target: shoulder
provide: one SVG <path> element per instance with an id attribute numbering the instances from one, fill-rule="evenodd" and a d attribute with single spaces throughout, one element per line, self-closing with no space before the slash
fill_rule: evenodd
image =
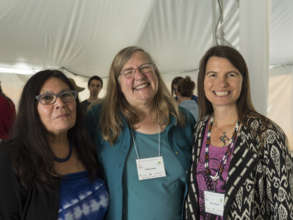
<path id="1" fill-rule="evenodd" d="M 87 107 L 88 107 L 90 103 L 89 104 L 88 100 L 85 100 L 81 102 L 80 103 L 81 106 L 85 112 L 87 111 Z"/>
<path id="2" fill-rule="evenodd" d="M 17 178 L 16 177 L 15 169 L 13 167 L 13 159 L 16 153 L 17 149 L 17 148 L 14 141 L 8 141 L 10 142 L 1 143 L 0 146 L 0 172 L 1 186 L 0 188 L 5 187 L 11 187 L 12 182 L 14 185 L 15 183 Z"/>
<path id="3" fill-rule="evenodd" d="M 284 139 L 286 137 L 284 132 L 280 126 L 276 123 L 270 119 L 264 116 L 251 115 L 246 118 L 246 125 L 247 129 L 260 135 L 264 137 L 273 136 L 271 135 L 277 136 Z"/>
<path id="4" fill-rule="evenodd" d="M 0 175 L 7 171 L 8 170 L 7 168 L 11 167 L 11 156 L 10 151 L 7 147 L 7 144 L 3 143 L 1 143 L 0 146 Z"/>
<path id="5" fill-rule="evenodd" d="M 8 140 L 10 141 L 5 141 L 0 144 L 0 162 L 1 166 L 4 165 L 12 164 L 13 157 L 16 155 L 18 148 L 21 145 L 15 140 Z"/>
<path id="6" fill-rule="evenodd" d="M 100 114 L 102 108 L 102 104 L 96 104 L 92 106 L 90 110 L 89 110 L 87 115 L 91 115 L 89 116 L 94 115 Z"/>
<path id="7" fill-rule="evenodd" d="M 98 129 L 100 117 L 101 109 L 101 104 L 96 104 L 98 105 L 94 105 L 91 109 L 87 111 L 85 119 L 85 124 L 90 136 L 93 138 L 100 132 L 100 129 Z"/>
<path id="8" fill-rule="evenodd" d="M 251 146 L 257 151 L 261 150 L 268 156 L 284 156 L 288 154 L 287 138 L 283 130 L 274 122 L 268 118 L 263 116 L 251 116 L 247 118 L 246 123 L 241 130 L 242 130 L 242 136 L 246 139 L 248 143 L 253 143 Z"/>
<path id="9" fill-rule="evenodd" d="M 195 126 L 195 130 L 194 128 L 195 132 L 195 136 L 197 136 L 202 133 L 202 131 L 205 127 L 210 117 L 211 116 L 207 115 L 197 121 L 196 125 Z"/>
<path id="10" fill-rule="evenodd" d="M 10 106 L 14 106 L 14 104 L 7 98 L 1 95 L 0 96 L 0 107 L 2 108 L 6 108 Z"/>
<path id="11" fill-rule="evenodd" d="M 0 156 L 0 199 L 0 215 L 3 219 L 11 219 L 13 215 L 15 219 L 19 219 L 15 216 L 18 215 L 18 212 L 20 208 L 19 205 L 19 200 L 21 193 L 21 187 L 18 181 L 18 179 L 12 167 L 12 163 L 10 155 L 10 152 L 3 149 L 3 145 L 1 145 Z"/>
<path id="12" fill-rule="evenodd" d="M 183 118 L 184 122 L 182 125 L 176 122 L 176 121 L 172 116 L 171 121 L 171 122 L 168 127 L 172 127 L 171 132 L 172 130 L 175 139 L 187 139 L 181 141 L 185 141 L 193 139 L 193 134 L 195 123 L 194 117 L 193 117 L 191 113 L 183 108 L 179 107 L 179 111 L 181 115 Z M 178 140 L 177 140 L 175 141 L 180 141 Z"/>
<path id="13" fill-rule="evenodd" d="M 7 99 L 2 95 L 0 95 L 0 104 L 7 103 Z"/>
<path id="14" fill-rule="evenodd" d="M 193 101 L 195 100 L 186 100 L 182 101 L 179 105 L 180 107 L 191 108 L 197 108 L 198 107 L 196 102 Z"/>
<path id="15" fill-rule="evenodd" d="M 194 126 L 196 122 L 195 121 L 195 120 L 191 113 L 186 109 L 180 106 L 179 105 L 179 110 L 180 114 L 184 117 L 185 125 L 187 124 L 188 125 Z"/>
<path id="16" fill-rule="evenodd" d="M 192 100 L 196 102 L 197 104 L 198 100 L 198 97 L 194 95 L 192 95 Z"/>
<path id="17" fill-rule="evenodd" d="M 87 125 L 90 124 L 96 124 L 98 121 L 99 116 L 101 112 L 101 104 L 97 104 L 97 105 L 92 106 L 90 110 L 87 111 L 86 115 L 86 119 Z"/>

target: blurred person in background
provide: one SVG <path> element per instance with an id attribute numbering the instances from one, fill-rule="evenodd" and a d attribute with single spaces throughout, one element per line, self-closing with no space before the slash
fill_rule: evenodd
<path id="1" fill-rule="evenodd" d="M 14 122 L 16 115 L 15 106 L 12 100 L 4 94 L 3 89 L 2 91 L 1 80 L 0 83 L 0 141 L 8 139 Z"/>
<path id="2" fill-rule="evenodd" d="M 171 83 L 171 92 L 172 98 L 173 96 L 175 100 L 178 101 L 177 93 L 178 91 L 177 92 L 178 87 L 178 83 L 183 79 L 184 79 L 183 77 L 179 76 L 178 76 L 174 78 Z M 192 101 L 193 99 L 196 103 L 197 105 L 198 103 L 198 97 L 196 95 L 192 94 Z M 195 86 L 196 88 L 196 85 Z"/>
<path id="3" fill-rule="evenodd" d="M 187 76 L 178 81 L 176 90 L 177 100 L 180 106 L 188 110 L 193 116 L 196 121 L 198 120 L 198 114 L 199 116 L 198 108 L 198 104 L 192 99 L 194 88 L 195 90 L 195 82 L 193 82 L 189 76 Z"/>
<path id="4" fill-rule="evenodd" d="M 175 100 L 177 100 L 177 93 L 176 95 L 179 81 L 183 79 L 183 77 L 178 76 L 174 78 L 173 79 L 171 83 L 171 94 L 173 98 L 174 96 Z"/>
<path id="5" fill-rule="evenodd" d="M 88 81 L 88 87 L 90 94 L 89 98 L 85 100 L 81 103 L 83 107 L 83 108 L 86 112 L 90 107 L 91 106 L 100 102 L 101 102 L 101 99 L 99 98 L 99 94 L 103 87 L 103 82 L 102 78 L 96 75 L 95 75 L 91 77 L 90 78 Z"/>

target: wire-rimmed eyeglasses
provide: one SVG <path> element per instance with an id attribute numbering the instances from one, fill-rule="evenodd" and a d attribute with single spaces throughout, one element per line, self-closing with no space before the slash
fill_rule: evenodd
<path id="1" fill-rule="evenodd" d="M 73 90 L 64 90 L 66 91 L 62 91 L 57 94 L 52 93 L 48 92 L 41 94 L 35 97 L 38 102 L 44 105 L 50 105 L 55 103 L 58 97 L 62 100 L 62 102 L 66 103 L 70 103 L 74 101 L 77 97 L 77 91 Z"/>
<path id="2" fill-rule="evenodd" d="M 122 75 L 126 78 L 128 79 L 133 78 L 134 75 L 136 71 L 137 70 L 142 73 L 145 74 L 149 73 L 154 71 L 154 64 L 150 63 L 146 63 L 141 65 L 136 68 L 127 68 L 121 71 L 120 74 L 121 75 Z"/>

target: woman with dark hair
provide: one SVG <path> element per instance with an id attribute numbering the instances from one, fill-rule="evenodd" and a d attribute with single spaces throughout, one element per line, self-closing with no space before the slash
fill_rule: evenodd
<path id="1" fill-rule="evenodd" d="M 12 139 L 0 147 L 0 219 L 8 220 L 13 219 L 25 219 L 29 220 L 40 219 L 81 219 L 85 220 L 96 219 L 102 219 L 107 209 L 108 203 L 108 196 L 102 176 L 102 169 L 96 158 L 95 149 L 90 142 L 84 129 L 81 109 L 77 94 L 72 84 L 64 74 L 57 70 L 45 70 L 37 73 L 30 78 L 24 87 L 21 97 Z"/>
<path id="2" fill-rule="evenodd" d="M 172 98 L 173 96 L 176 100 L 177 98 L 177 93 L 176 95 L 179 81 L 183 79 L 184 78 L 179 76 L 177 77 L 176 77 L 172 80 L 171 85 L 171 92 Z"/>
<path id="3" fill-rule="evenodd" d="M 12 100 L 4 94 L 3 90 L 2 92 L 1 81 L 0 84 L 0 141 L 8 139 L 14 122 L 16 115 L 15 106 Z"/>
<path id="4" fill-rule="evenodd" d="M 90 107 L 91 106 L 100 102 L 101 102 L 101 100 L 98 96 L 103 87 L 103 82 L 102 78 L 96 75 L 90 77 L 88 81 L 88 87 L 90 94 L 89 98 L 85 100 L 82 102 L 81 103 L 84 110 L 85 113 Z"/>
<path id="5" fill-rule="evenodd" d="M 182 107 L 189 111 L 193 116 L 196 121 L 198 120 L 198 114 L 199 116 L 198 109 L 198 104 L 192 99 L 194 88 L 195 90 L 195 82 L 193 82 L 189 76 L 187 76 L 178 81 L 177 86 L 176 94 L 177 96 L 177 101 L 181 107 Z"/>
<path id="6" fill-rule="evenodd" d="M 216 46 L 209 49 L 201 60 L 198 78 L 198 88 L 200 120 L 195 129 L 195 143 L 193 149 L 193 161 L 190 172 L 190 184 L 189 191 L 185 205 L 185 219 L 232 219 L 276 219 L 280 220 L 287 219 L 293 219 L 293 193 L 290 187 L 293 173 L 285 135 L 278 125 L 256 111 L 253 106 L 251 101 L 248 70 L 244 59 L 238 51 L 228 46 Z"/>
<path id="7" fill-rule="evenodd" d="M 191 159 L 191 148 L 193 140 L 192 132 L 195 122 L 191 114 L 185 110 L 178 107 L 163 81 L 156 65 L 149 54 L 139 47 L 128 47 L 121 50 L 114 58 L 110 70 L 106 96 L 101 105 L 94 106 L 88 113 L 87 122 L 90 133 L 98 148 L 99 155 L 104 166 L 111 199 L 107 216 L 107 220 L 138 220 L 160 219 L 177 220 L 183 218 L 183 204 L 188 188 L 186 175 Z"/>

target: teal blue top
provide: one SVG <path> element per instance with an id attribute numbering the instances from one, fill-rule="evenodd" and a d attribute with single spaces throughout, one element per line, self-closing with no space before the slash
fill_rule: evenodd
<path id="1" fill-rule="evenodd" d="M 107 213 L 106 220 L 122 220 L 126 213 L 127 209 L 125 199 L 129 196 L 126 192 L 125 174 L 127 157 L 130 151 L 132 144 L 131 134 L 130 129 L 124 117 L 121 114 L 121 118 L 123 122 L 122 130 L 116 142 L 111 147 L 110 143 L 104 140 L 101 135 L 101 131 L 99 125 L 99 118 L 101 106 L 96 104 L 89 112 L 88 110 L 86 121 L 88 130 L 91 137 L 96 145 L 98 156 L 104 168 L 106 180 L 109 192 L 110 200 L 109 208 Z M 175 158 L 173 163 L 179 163 L 183 168 L 186 174 L 184 177 L 184 195 L 181 201 L 182 205 L 181 209 L 183 210 L 183 200 L 187 194 L 188 188 L 187 172 L 188 172 L 191 162 L 191 152 L 193 141 L 193 130 L 195 123 L 193 116 L 183 108 L 179 109 L 185 117 L 185 126 L 179 126 L 175 118 L 170 114 L 170 122 L 165 129 L 168 144 Z M 158 196 L 155 197 L 159 200 L 162 199 Z M 142 198 L 137 201 L 141 202 L 143 198 Z M 171 200 L 179 198 L 176 195 L 176 197 Z M 169 218 L 160 218 L 164 220 Z"/>
<path id="2" fill-rule="evenodd" d="M 199 111 L 197 102 L 196 102 L 193 100 L 185 100 L 181 102 L 179 106 L 184 108 L 190 112 L 193 116 L 196 121 L 198 121 L 199 117 Z"/>
<path id="3" fill-rule="evenodd" d="M 126 163 L 125 176 L 125 190 L 128 196 L 125 198 L 127 219 L 132 220 L 132 219 L 147 220 L 163 220 L 161 219 L 176 220 L 181 219 L 185 185 L 185 171 L 173 152 L 169 143 L 168 142 L 168 138 L 166 130 L 160 133 L 160 154 L 163 158 L 166 172 L 166 177 L 144 180 L 138 180 L 138 176 L 136 162 L 137 156 L 133 145 L 131 146 L 129 155 Z M 134 139 L 140 160 L 141 158 L 158 157 L 159 140 L 159 134 L 154 134 L 150 135 L 134 132 Z"/>

